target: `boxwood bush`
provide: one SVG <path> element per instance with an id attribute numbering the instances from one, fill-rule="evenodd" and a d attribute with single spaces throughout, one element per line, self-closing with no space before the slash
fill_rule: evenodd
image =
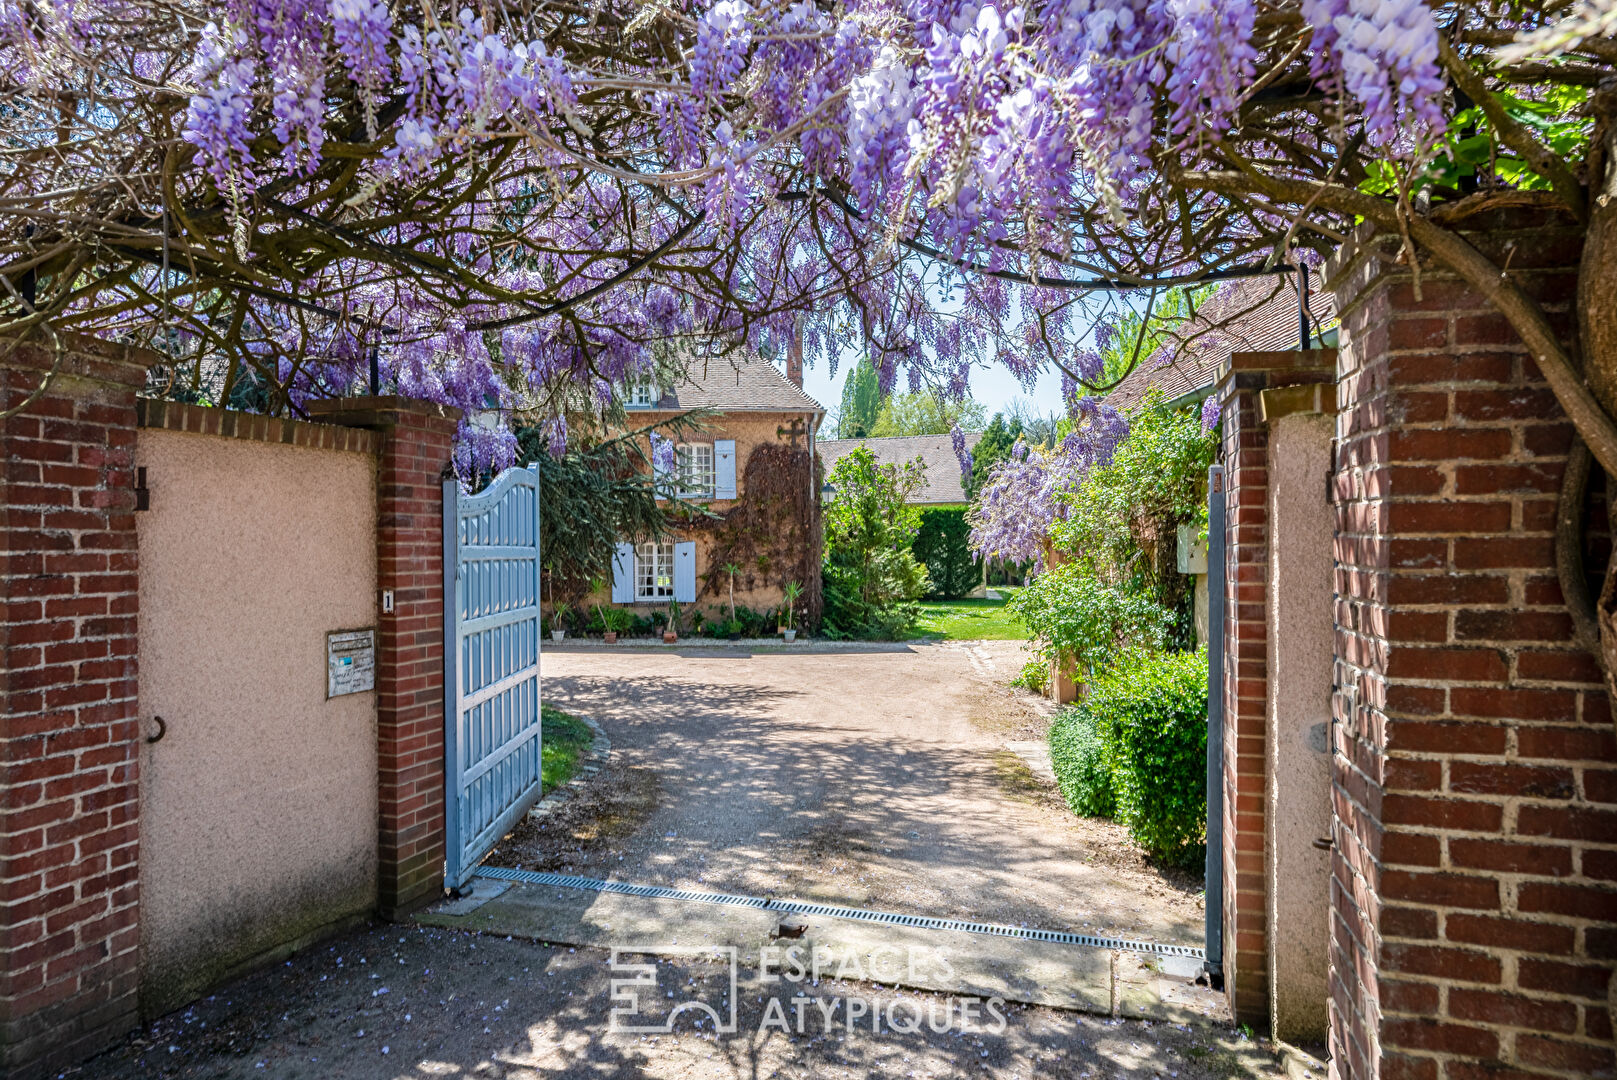
<path id="1" fill-rule="evenodd" d="M 1128 827 L 1134 840 L 1152 856 L 1176 865 L 1194 866 L 1205 853 L 1207 664 L 1205 653 L 1153 653 L 1136 651 L 1125 654 L 1090 686 L 1083 701 L 1062 714 L 1049 732 L 1052 761 L 1064 798 L 1074 812 L 1088 816 L 1110 816 Z"/>
<path id="2" fill-rule="evenodd" d="M 1062 710 L 1048 733 L 1052 763 L 1063 798 L 1074 812 L 1083 816 L 1111 818 L 1116 806 L 1106 739 L 1097 728 L 1097 717 L 1092 711 L 1069 705 Z"/>

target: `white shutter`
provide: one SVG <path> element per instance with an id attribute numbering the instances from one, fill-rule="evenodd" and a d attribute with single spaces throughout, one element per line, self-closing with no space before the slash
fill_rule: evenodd
<path id="1" fill-rule="evenodd" d="M 680 603 L 693 603 L 696 599 L 695 542 L 676 542 L 674 546 L 674 600 Z"/>
<path id="2" fill-rule="evenodd" d="M 634 549 L 632 543 L 620 542 L 616 546 L 613 562 L 613 571 L 611 593 L 611 599 L 613 604 L 628 604 L 634 602 Z"/>
<path id="3" fill-rule="evenodd" d="M 715 452 L 715 499 L 735 499 L 737 494 L 736 469 L 736 440 L 716 440 L 714 444 Z"/>

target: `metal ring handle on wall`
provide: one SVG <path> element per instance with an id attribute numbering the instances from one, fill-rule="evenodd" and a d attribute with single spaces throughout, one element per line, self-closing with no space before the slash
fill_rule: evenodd
<path id="1" fill-rule="evenodd" d="M 160 741 L 166 734 L 167 726 L 165 720 L 160 716 L 154 714 L 153 719 L 158 726 L 157 733 L 147 737 L 145 741 L 149 744 L 154 744 Z"/>

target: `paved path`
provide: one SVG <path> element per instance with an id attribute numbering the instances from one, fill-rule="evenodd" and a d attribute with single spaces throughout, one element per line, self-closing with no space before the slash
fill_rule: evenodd
<path id="1" fill-rule="evenodd" d="M 613 648 L 583 643 L 546 651 L 543 691 L 549 702 L 596 719 L 613 737 L 615 765 L 604 774 L 607 824 L 586 819 L 518 830 L 491 862 L 677 887 L 833 901 L 841 904 L 1187 944 L 1201 941 L 1199 885 L 1146 866 L 1114 825 L 1077 820 L 1061 806 L 1050 784 L 1007 744 L 1041 740 L 1048 720 L 1022 695 L 1005 685 L 1024 662 L 1018 642 L 946 643 L 883 647 L 781 647 L 753 650 Z"/>

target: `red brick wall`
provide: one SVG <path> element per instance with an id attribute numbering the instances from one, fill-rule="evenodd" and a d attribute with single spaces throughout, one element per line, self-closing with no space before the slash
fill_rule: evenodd
<path id="1" fill-rule="evenodd" d="M 1571 433 L 1556 402 L 1505 321 L 1461 283 L 1427 269 L 1418 298 L 1411 277 L 1365 255 L 1368 237 L 1329 268 L 1344 320 L 1335 502 L 1338 510 L 1331 1023 L 1332 1073 L 1337 1077 L 1425 1080 L 1611 1075 L 1613 1059 L 1607 993 L 1617 940 L 1617 756 L 1608 706 L 1594 663 L 1575 646 L 1551 560 L 1555 497 Z M 1565 323 L 1578 247 L 1555 221 L 1519 216 L 1479 221 L 1474 239 Z"/>
<path id="2" fill-rule="evenodd" d="M 382 433 L 378 483 L 378 590 L 394 590 L 395 611 L 378 614 L 376 685 L 379 747 L 379 908 L 385 917 L 397 917 L 442 895 L 445 832 L 444 769 L 442 478 L 450 464 L 459 411 L 395 397 L 349 399 L 325 404 L 310 411 L 330 422 L 376 429 Z"/>
<path id="3" fill-rule="evenodd" d="M 1269 1025 L 1268 909 L 1265 860 L 1268 678 L 1267 587 L 1269 569 L 1268 490 L 1268 431 L 1260 416 L 1259 398 L 1263 389 L 1329 380 L 1331 352 L 1319 350 L 1308 352 L 1235 353 L 1231 358 L 1220 390 L 1221 452 L 1226 472 L 1225 585 L 1223 714 L 1224 718 L 1223 889 L 1225 987 L 1236 1020 L 1264 1031 Z"/>
<path id="4" fill-rule="evenodd" d="M 1236 371 L 1225 387 L 1221 416 L 1226 491 L 1223 715 L 1224 719 L 1223 888 L 1225 986 L 1236 1021 L 1262 1029 L 1267 1024 L 1269 992 L 1265 876 L 1265 746 L 1267 683 L 1267 628 L 1265 618 L 1268 534 L 1265 510 L 1267 495 L 1267 430 L 1258 418 L 1258 394 L 1263 378 Z"/>
<path id="5" fill-rule="evenodd" d="M 0 645 L 6 656 L 0 679 L 0 1004 L 0 1073 L 37 1076 L 80 1058 L 135 1022 L 139 928 L 138 856 L 137 569 L 132 458 L 136 429 L 135 394 L 153 357 L 141 351 L 72 339 L 50 388 L 19 414 L 0 421 L 0 451 L 6 466 L 0 485 Z M 0 410 L 21 404 L 53 362 L 51 349 L 0 343 Z"/>

